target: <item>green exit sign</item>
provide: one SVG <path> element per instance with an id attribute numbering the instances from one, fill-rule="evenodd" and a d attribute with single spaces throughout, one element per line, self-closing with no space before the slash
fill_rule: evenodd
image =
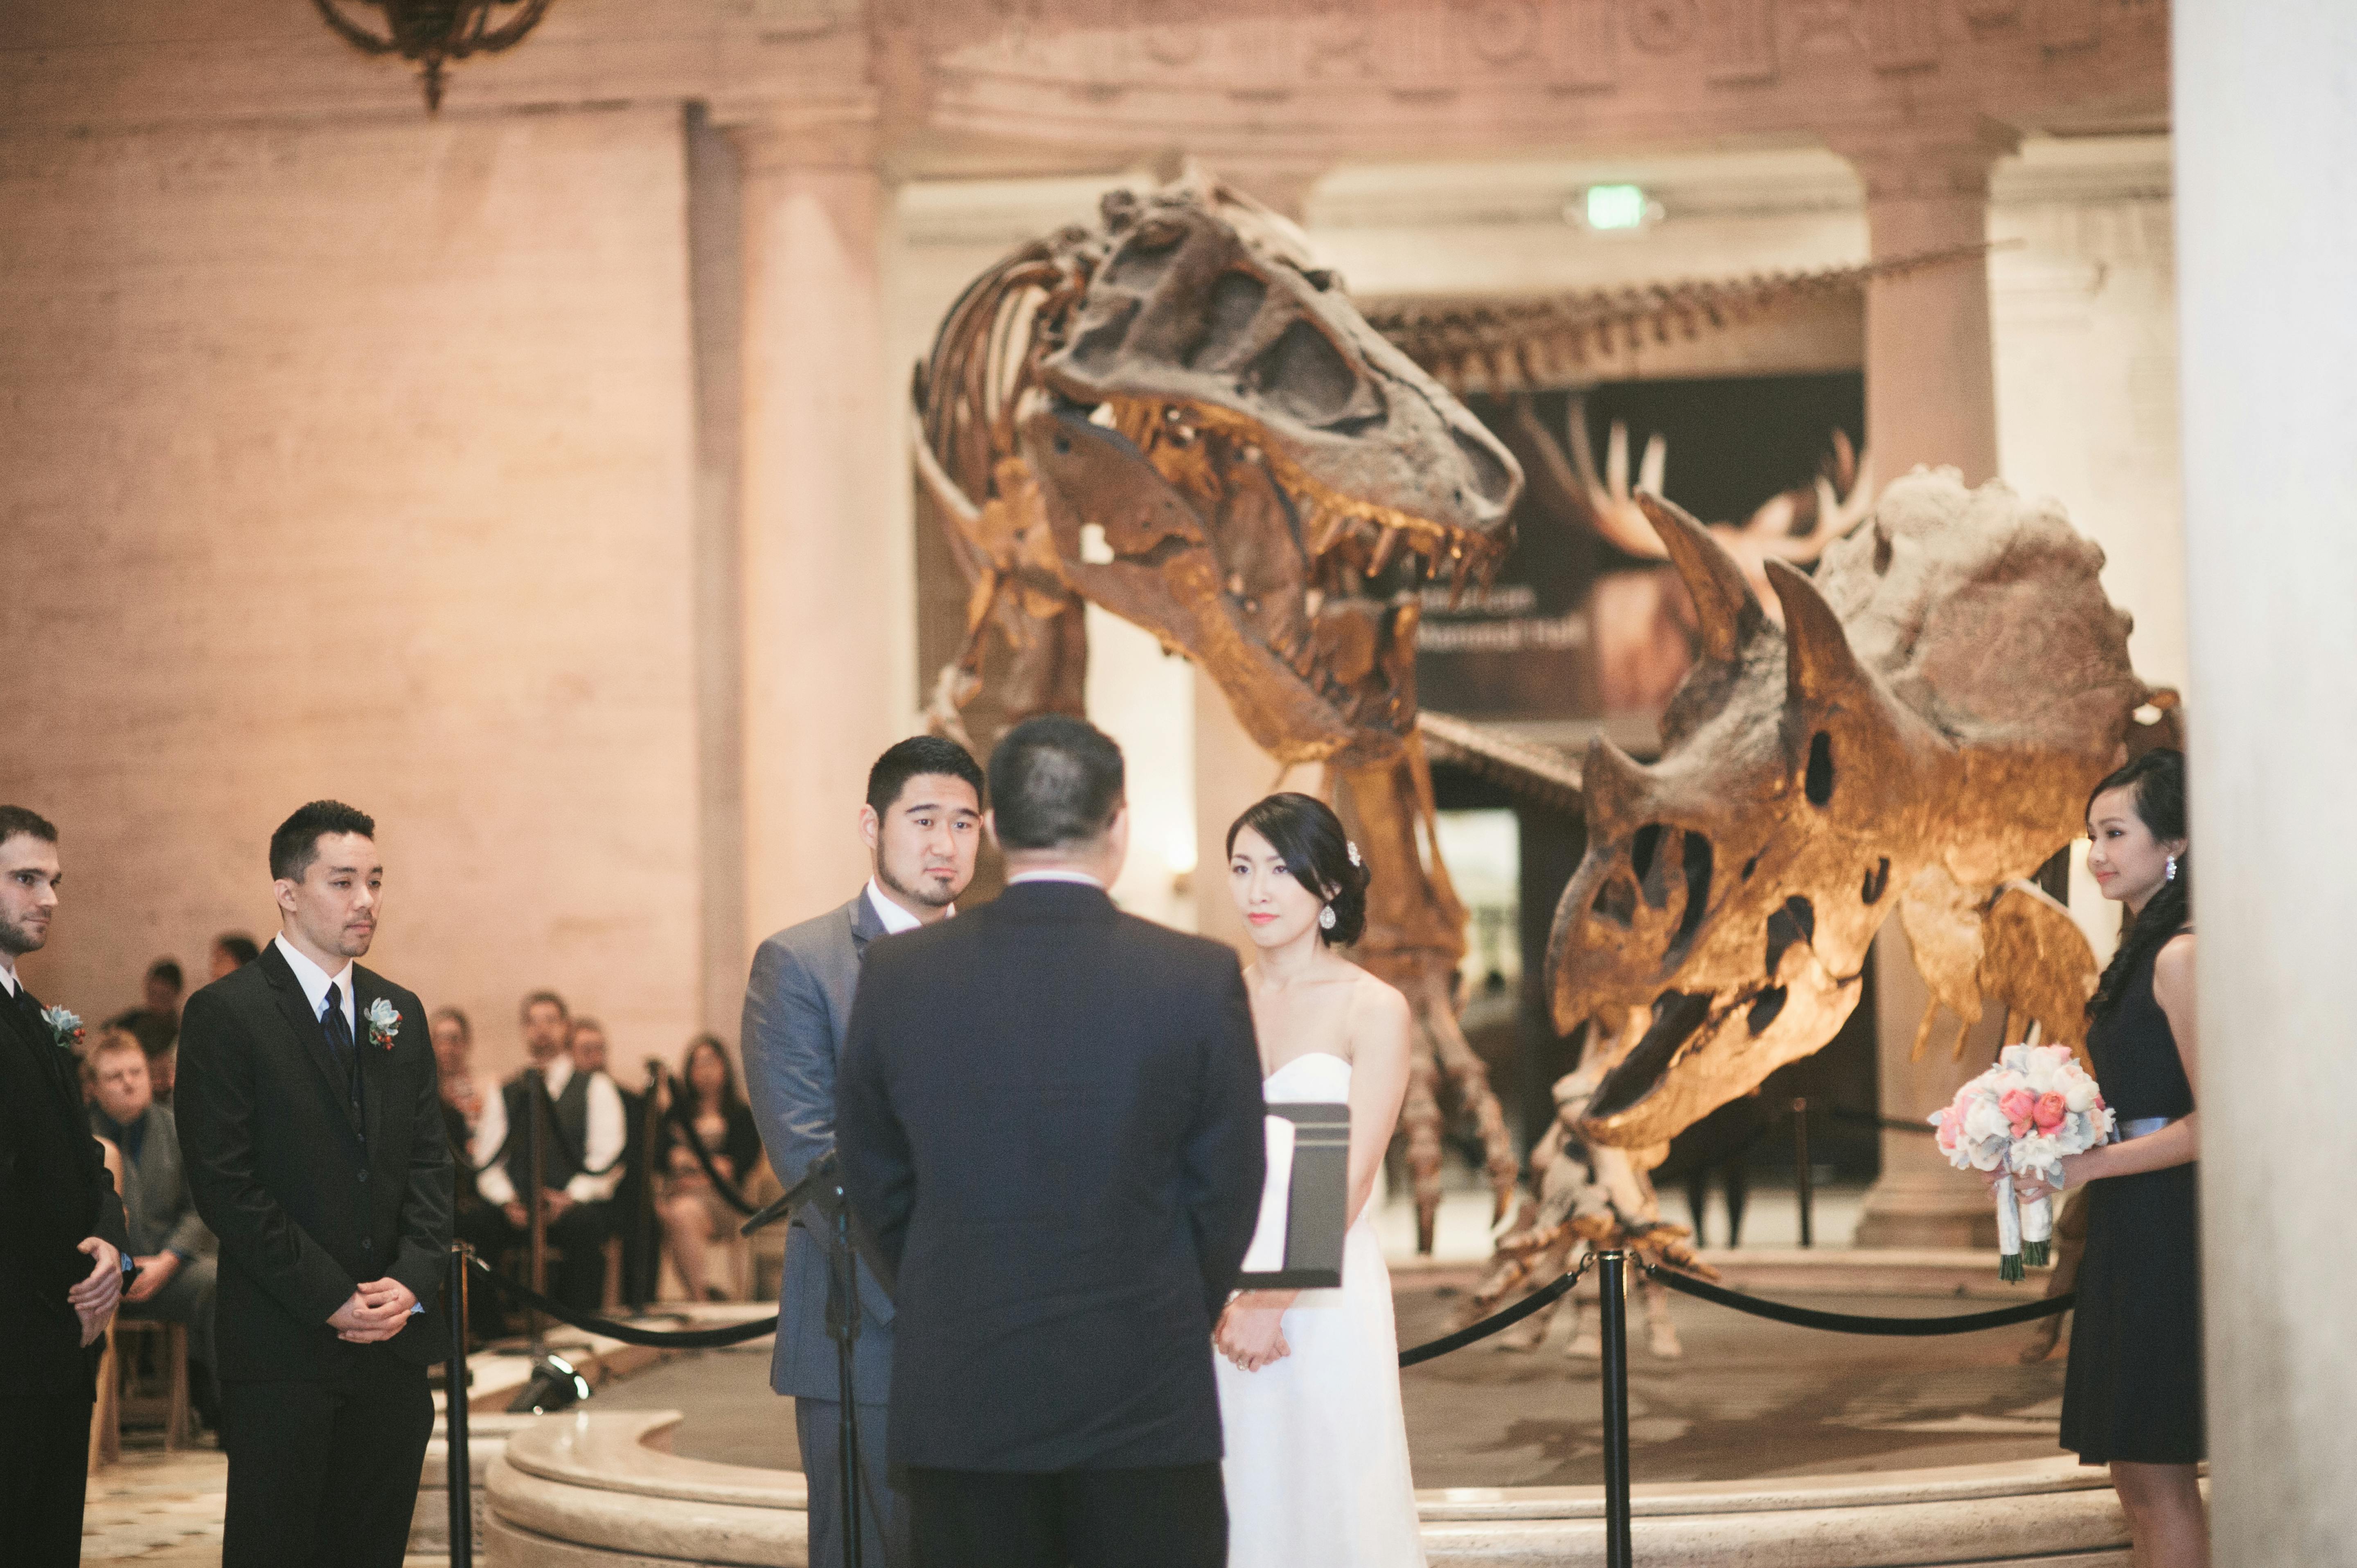
<path id="1" fill-rule="evenodd" d="M 1585 212 L 1588 227 L 1601 231 L 1628 230 L 1641 227 L 1647 216 L 1648 201 L 1644 190 L 1637 185 L 1596 185 L 1587 188 L 1585 199 Z"/>

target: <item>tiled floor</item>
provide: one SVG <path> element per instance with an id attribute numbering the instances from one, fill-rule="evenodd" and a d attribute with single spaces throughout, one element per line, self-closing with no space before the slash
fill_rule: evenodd
<path id="1" fill-rule="evenodd" d="M 85 1511 L 83 1561 L 169 1564 L 178 1568 L 211 1568 L 220 1562 L 227 1462 L 217 1450 L 202 1449 L 167 1455 L 159 1447 L 136 1446 L 128 1434 L 124 1456 L 90 1483 Z"/>

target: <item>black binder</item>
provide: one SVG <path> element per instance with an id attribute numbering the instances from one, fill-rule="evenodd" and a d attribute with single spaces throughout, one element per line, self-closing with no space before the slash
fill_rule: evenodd
<path id="1" fill-rule="evenodd" d="M 1283 1268 L 1271 1272 L 1245 1273 L 1238 1278 L 1238 1290 L 1333 1289 L 1340 1284 L 1343 1245 L 1350 1220 L 1347 1213 L 1350 1116 L 1347 1102 L 1277 1102 L 1266 1106 L 1268 1115 L 1284 1117 L 1296 1123 Z"/>

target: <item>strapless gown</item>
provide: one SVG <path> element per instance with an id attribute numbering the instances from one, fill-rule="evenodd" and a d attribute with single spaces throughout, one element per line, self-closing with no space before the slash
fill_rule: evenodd
<path id="1" fill-rule="evenodd" d="M 1224 1481 L 1230 1520 L 1230 1568 L 1423 1568 L 1424 1563 L 1402 1408 L 1393 1297 L 1370 1200 L 1347 1232 L 1340 1288 L 1301 1292 L 1282 1322 L 1291 1354 L 1257 1372 L 1243 1372 L 1222 1357 L 1214 1357 L 1225 1442 Z M 1265 1082 L 1267 1101 L 1348 1101 L 1352 1068 L 1340 1057 L 1314 1052 L 1288 1062 Z"/>

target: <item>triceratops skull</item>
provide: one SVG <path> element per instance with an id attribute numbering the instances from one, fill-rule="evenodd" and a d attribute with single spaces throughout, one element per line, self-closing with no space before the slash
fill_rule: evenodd
<path id="1" fill-rule="evenodd" d="M 1827 551 L 1815 580 L 1777 559 L 1765 566 L 1785 624 L 1772 627 L 1737 564 L 1695 521 L 1651 496 L 1645 509 L 1692 594 L 1705 653 L 1669 704 L 1661 760 L 1647 768 L 1599 739 L 1587 761 L 1587 851 L 1557 910 L 1550 953 L 1552 1007 L 1559 1029 L 1590 1023 L 1613 1063 L 1587 1105 L 1582 1133 L 1622 1147 L 1656 1144 L 1828 1041 L 1857 1004 L 1869 942 L 1896 907 L 1915 928 L 1959 930 L 1965 952 L 1942 999 L 1977 1016 L 1974 965 L 2001 927 L 2067 918 L 2007 882 L 2029 875 L 2073 834 L 2088 790 L 2115 757 L 2135 709 L 2148 694 L 2126 660 L 2127 617 L 2109 605 L 2097 578 L 2104 557 L 2050 505 L 2026 506 L 1996 482 L 1968 492 L 1949 470 L 1921 471 L 1889 487 L 1867 523 Z M 2059 1029 L 2069 987 L 2020 983 L 2010 993 L 2046 996 Z"/>

